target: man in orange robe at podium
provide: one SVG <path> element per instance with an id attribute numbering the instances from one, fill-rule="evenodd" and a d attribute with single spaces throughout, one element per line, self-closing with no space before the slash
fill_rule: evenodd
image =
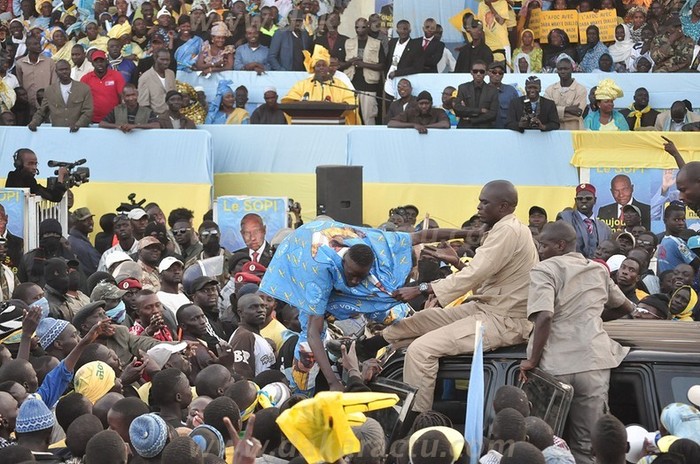
<path id="1" fill-rule="evenodd" d="M 353 92 L 340 80 L 334 80 L 329 67 L 330 57 L 328 50 L 321 46 L 315 45 L 313 56 L 304 50 L 307 71 L 314 74 L 309 77 L 296 83 L 282 100 L 282 104 L 299 101 L 326 101 L 336 103 L 345 103 L 351 105 L 357 105 Z M 347 113 L 345 125 L 355 125 L 360 123 L 355 111 Z"/>

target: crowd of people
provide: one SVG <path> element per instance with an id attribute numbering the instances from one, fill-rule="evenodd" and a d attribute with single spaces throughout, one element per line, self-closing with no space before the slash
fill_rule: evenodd
<path id="1" fill-rule="evenodd" d="M 446 88 L 441 103 L 451 126 L 484 128 L 630 130 L 654 126 L 656 111 L 636 100 L 628 110 L 627 122 L 606 102 L 622 96 L 622 88 L 597 97 L 593 88 L 587 104 L 586 90 L 570 74 L 580 72 L 601 72 L 601 81 L 621 72 L 697 72 L 700 68 L 700 6 L 696 0 L 665 2 L 577 2 L 525 0 L 517 11 L 507 0 L 481 2 L 477 12 L 466 12 L 461 20 L 464 42 L 452 52 L 442 41 L 443 27 L 430 17 L 423 22 L 421 37 L 412 39 L 410 22 L 398 19 L 393 32 L 378 13 L 356 19 L 354 37 L 339 34 L 338 27 L 347 2 L 326 0 L 213 2 L 203 0 L 156 2 L 101 1 L 76 4 L 71 0 L 53 4 L 27 1 L 9 4 L 0 17 L 0 121 L 3 125 L 28 126 L 32 131 L 45 122 L 74 131 L 91 124 L 123 130 L 158 128 L 191 129 L 200 124 L 286 124 L 289 120 L 277 102 L 328 101 L 359 106 L 359 110 L 346 117 L 346 124 L 388 124 L 392 127 L 446 128 L 446 120 L 437 111 L 419 109 L 408 78 L 411 74 L 447 72 L 471 73 L 473 81 Z M 586 28 L 586 43 L 575 47 L 563 29 L 553 29 L 543 41 L 528 28 L 535 11 L 574 8 L 581 12 L 615 9 L 619 16 L 614 43 L 602 43 L 597 25 Z M 279 95 L 274 87 L 264 88 L 265 103 L 257 107 L 248 103 L 248 88 L 223 78 L 214 95 L 205 96 L 204 89 L 176 80 L 176 71 L 204 76 L 231 70 L 255 72 L 307 71 L 310 77 L 297 83 L 287 95 Z M 556 102 L 556 113 L 533 103 L 530 109 L 517 102 L 511 112 L 511 101 L 532 99 L 525 76 L 520 87 L 502 84 L 503 73 L 529 73 L 558 72 L 562 80 L 547 89 L 543 98 Z M 688 102 L 688 116 L 680 119 L 687 124 L 700 119 Z M 489 76 L 487 91 L 482 92 L 486 72 Z M 662 119 L 656 129 L 670 130 Z"/>
<path id="2" fill-rule="evenodd" d="M 559 438 L 545 421 L 531 415 L 527 394 L 511 385 L 500 388 L 492 405 L 495 416 L 478 456 L 483 463 L 624 463 L 628 439 L 623 423 L 605 412 L 611 372 L 630 351 L 607 336 L 601 321 L 649 319 L 688 324 L 700 319 L 700 236 L 686 225 L 686 208 L 700 212 L 700 163 L 686 163 L 669 139 L 665 147 L 681 169 L 675 182 L 680 197 L 663 208 L 664 233 L 652 233 L 649 206 L 634 200 L 631 179 L 621 175 L 610 182 L 615 203 L 596 208 L 596 187 L 586 182 L 571 190 L 573 206 L 558 213 L 552 222 L 545 208 L 529 205 L 528 225 L 517 220 L 518 192 L 508 180 L 489 181 L 479 195 L 478 212 L 457 229 L 444 229 L 413 205 L 391 208 L 387 222 L 375 228 L 350 226 L 321 215 L 305 225 L 295 205 L 287 227 L 269 238 L 263 218 L 253 212 L 240 218 L 241 249 L 226 249 L 211 210 L 200 219 L 185 206 L 165 213 L 156 202 L 122 207 L 97 219 L 87 207 L 71 208 L 67 231 L 55 218 L 39 223 L 39 246 L 25 253 L 23 240 L 9 232 L 8 222 L 21 220 L 0 212 L 0 462 L 123 463 L 318 462 L 448 464 L 468 462 L 471 446 L 447 417 L 433 410 L 440 358 L 472 352 L 481 322 L 485 350 L 528 344 L 519 372 L 524 381 L 536 367 L 575 387 L 566 433 Z M 0 120 L 6 125 L 25 125 L 34 132 L 45 121 L 75 131 L 90 124 L 123 131 L 154 128 L 191 129 L 198 124 L 286 124 L 274 87 L 265 90 L 265 104 L 249 114 L 247 88 L 222 79 L 214 99 L 175 79 L 175 70 L 208 74 L 235 69 L 259 73 L 287 70 L 310 72 L 281 101 L 312 100 L 354 103 L 357 89 L 360 111 L 346 116 L 346 123 L 382 123 L 398 128 L 507 128 L 513 130 L 697 130 L 700 117 L 682 100 L 663 113 L 651 109 L 647 90 L 637 89 L 632 107 L 618 112 L 613 103 L 623 92 L 608 75 L 590 92 L 573 78 L 576 72 L 664 72 L 696 69 L 697 43 L 698 2 L 653 2 L 645 6 L 626 1 L 615 44 L 601 44 L 595 25 L 587 30 L 588 44 L 575 49 L 558 29 L 541 48 L 527 25 L 534 9 L 615 8 L 612 4 L 525 1 L 517 15 L 506 0 L 482 2 L 477 13 L 463 16 L 465 41 L 451 70 L 471 73 L 472 81 L 445 88 L 438 108 L 427 91 L 413 97 L 409 74 L 444 72 L 451 54 L 440 41 L 441 26 L 429 18 L 423 25 L 423 38 L 410 39 L 410 23 L 398 20 L 393 40 L 379 26 L 378 14 L 356 20 L 356 38 L 341 36 L 337 29 L 345 2 L 325 0 L 290 2 L 139 2 L 97 0 L 94 4 L 24 0 L 1 9 L 9 22 L 0 55 Z M 686 464 L 700 462 L 700 412 L 692 404 L 674 403 L 662 408 L 658 436 L 647 443 L 643 462 Z M 406 348 L 402 380 L 417 389 L 405 429 L 389 443 L 387 425 L 357 414 L 395 405 L 399 397 L 370 390 L 386 353 Z M 62 167 L 55 183 L 45 188 L 36 182 L 38 159 L 30 149 L 19 149 L 6 183 L 57 202 L 68 192 Z M 537 76 L 523 77 L 524 90 L 502 83 L 504 73 L 558 72 L 560 81 L 544 90 Z M 394 98 L 385 117 L 378 111 L 380 98 Z M 389 83 L 399 76 L 395 95 Z"/>
<path id="3" fill-rule="evenodd" d="M 0 242 L 0 462 L 220 462 L 251 463 L 260 456 L 267 461 L 330 462 L 346 457 L 350 462 L 436 464 L 465 463 L 471 448 L 447 417 L 433 410 L 439 361 L 442 357 L 473 352 L 477 320 L 482 323 L 485 350 L 528 343 L 527 357 L 519 367 L 524 381 L 536 367 L 575 387 L 566 432 L 560 439 L 542 419 L 531 417 L 526 393 L 512 386 L 501 387 L 494 400 L 495 419 L 483 444 L 481 463 L 624 463 L 627 446 L 626 430 L 617 418 L 604 414 L 611 372 L 630 351 L 608 337 L 601 321 L 623 318 L 687 322 L 699 319 L 700 237 L 686 225 L 686 207 L 700 211 L 700 162 L 685 163 L 671 141 L 665 148 L 681 168 L 676 180 L 679 198 L 664 209 L 665 232 L 658 236 L 649 230 L 649 206 L 634 200 L 630 178 L 620 174 L 610 182 L 616 203 L 596 208 L 596 187 L 584 182 L 572 194 L 575 206 L 559 212 L 552 223 L 543 207 L 531 206 L 528 226 L 517 220 L 518 192 L 508 180 L 491 181 L 482 188 L 476 213 L 458 229 L 443 229 L 411 204 L 390 209 L 388 221 L 375 229 L 350 226 L 322 216 L 304 225 L 296 203 L 287 226 L 268 240 L 265 221 L 254 212 L 242 216 L 239 228 L 245 247 L 230 251 L 221 246 L 222 231 L 208 213 L 199 221 L 188 208 L 176 208 L 166 215 L 157 204 L 127 205 L 99 218 L 100 232 L 95 234 L 95 217 L 86 206 L 71 209 L 68 234 L 55 218 L 39 224 L 39 246 L 23 254 L 23 242 L 6 229 L 11 218 L 2 210 Z M 659 437 L 646 444 L 645 462 L 691 463 L 700 450 L 700 413 L 692 404 L 672 403 L 662 410 Z M 382 352 L 406 348 L 402 378 L 417 390 L 405 422 L 413 427 L 387 443 L 388 425 L 349 413 L 393 406 L 399 397 L 371 390 L 371 381 L 382 371 Z M 27 149 L 17 151 L 10 181 L 32 187 L 35 194 L 59 198 L 67 192 L 61 181 L 46 188 L 36 183 L 37 156 Z M 341 424 L 328 429 L 326 421 Z"/>

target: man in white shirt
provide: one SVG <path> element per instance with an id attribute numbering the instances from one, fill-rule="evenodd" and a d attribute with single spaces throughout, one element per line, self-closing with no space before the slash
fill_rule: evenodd
<path id="1" fill-rule="evenodd" d="M 92 63 L 86 59 L 86 53 L 82 45 L 74 45 L 71 51 L 71 58 L 74 65 L 71 70 L 71 77 L 73 80 L 80 81 L 83 76 L 94 70 Z"/>
<path id="2" fill-rule="evenodd" d="M 165 257 L 158 266 L 158 271 L 160 275 L 161 288 L 156 294 L 162 305 L 169 310 L 175 315 L 178 309 L 182 306 L 191 302 L 187 296 L 181 291 L 180 286 L 182 281 L 184 266 L 181 261 L 173 257 Z"/>

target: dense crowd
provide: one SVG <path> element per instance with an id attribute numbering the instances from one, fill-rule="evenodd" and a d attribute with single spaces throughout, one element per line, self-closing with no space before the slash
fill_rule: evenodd
<path id="1" fill-rule="evenodd" d="M 611 368 L 618 366 L 629 350 L 608 337 L 601 320 L 646 319 L 686 324 L 698 317 L 699 236 L 685 224 L 686 207 L 700 210 L 700 166 L 685 162 L 670 141 L 665 148 L 682 169 L 675 180 L 679 199 L 670 201 L 663 213 L 666 231 L 658 236 L 650 231 L 650 206 L 634 200 L 630 178 L 619 174 L 610 184 L 616 203 L 596 208 L 596 187 L 582 183 L 573 192 L 575 207 L 562 210 L 551 223 L 544 207 L 531 206 L 527 226 L 513 215 L 518 200 L 516 188 L 507 181 L 491 181 L 480 191 L 478 212 L 459 229 L 443 229 L 413 205 L 391 208 L 387 222 L 374 229 L 349 226 L 321 216 L 304 225 L 299 204 L 293 206 L 287 227 L 266 240 L 266 225 L 258 214 L 248 213 L 239 221 L 244 248 L 229 251 L 221 246 L 222 231 L 208 213 L 200 220 L 184 207 L 164 213 L 157 203 L 121 204 L 117 212 L 100 216 L 97 234 L 94 215 L 85 206 L 72 209 L 67 237 L 59 222 L 49 218 L 39 224 L 39 246 L 23 254 L 23 241 L 8 231 L 9 216 L 2 210 L 0 249 L 0 462 L 41 461 L 75 463 L 170 462 L 334 462 L 342 458 L 358 463 L 449 464 L 466 461 L 474 451 L 449 418 L 433 410 L 440 357 L 473 352 L 477 320 L 483 322 L 485 350 L 528 343 L 527 357 L 519 367 L 524 380 L 536 367 L 575 387 L 565 435 L 557 438 L 547 422 L 532 416 L 526 392 L 511 386 L 501 387 L 493 401 L 495 416 L 479 452 L 483 463 L 624 463 L 628 440 L 622 422 L 604 413 Z M 700 450 L 700 413 L 692 404 L 673 403 L 662 409 L 658 437 L 645 443 L 643 462 L 691 463 Z M 390 434 L 394 424 L 356 415 L 394 405 L 399 397 L 371 389 L 386 360 L 400 348 L 406 348 L 402 379 L 417 390 L 400 433 Z M 67 190 L 61 182 L 45 187 L 36 183 L 37 156 L 29 150 L 19 150 L 9 180 L 29 187 L 36 194 L 59 200 Z"/>
<path id="2" fill-rule="evenodd" d="M 605 80 L 623 72 L 697 72 L 700 66 L 700 6 L 696 0 L 665 2 L 575 2 L 528 0 L 518 7 L 505 0 L 482 2 L 476 12 L 465 12 L 462 18 L 463 43 L 452 50 L 442 42 L 443 27 L 430 17 L 423 22 L 420 37 L 411 39 L 411 23 L 398 17 L 393 30 L 386 20 L 392 15 L 368 14 L 355 20 L 355 36 L 349 37 L 337 31 L 347 2 L 325 0 L 208 2 L 204 1 L 151 3 L 146 1 L 46 2 L 7 2 L 0 17 L 0 123 L 27 126 L 33 131 L 44 122 L 74 131 L 91 124 L 123 130 L 158 128 L 193 128 L 199 124 L 286 124 L 289 119 L 277 104 L 303 100 L 336 102 L 359 106 L 359 110 L 346 118 L 346 124 L 385 124 L 407 111 L 392 127 L 414 127 L 420 119 L 421 126 L 445 128 L 445 119 L 436 112 L 419 112 L 407 78 L 394 85 L 395 79 L 419 73 L 457 72 L 471 73 L 474 81 L 446 88 L 442 103 L 452 127 L 556 129 L 554 121 L 539 121 L 540 109 L 533 106 L 527 121 L 507 121 L 511 100 L 531 98 L 523 75 L 522 89 L 501 83 L 503 73 L 559 72 L 570 76 L 546 90 L 545 97 L 555 101 L 561 128 L 580 129 L 589 110 L 596 110 L 587 130 L 625 129 L 620 113 L 605 110 L 600 124 L 594 88 L 589 106 L 584 93 L 588 91 L 571 77 L 571 73 L 596 72 Z M 220 80 L 215 94 L 206 96 L 203 89 L 176 80 L 175 72 L 196 73 L 203 78 L 228 70 L 264 73 L 279 71 L 305 71 L 312 74 L 280 97 L 274 87 L 264 89 L 265 103 L 257 107 L 248 103 L 248 88 L 229 80 Z M 602 43 L 600 29 L 594 24 L 586 29 L 586 43 L 576 46 L 562 29 L 553 29 L 543 41 L 529 27 L 535 11 L 569 9 L 585 12 L 612 9 L 619 15 L 614 42 Z M 654 127 L 653 109 L 637 101 L 626 111 L 646 123 L 640 127 Z M 485 72 L 489 74 L 489 90 L 480 92 Z M 691 103 L 685 123 L 696 122 Z M 628 120 L 626 127 L 633 131 L 641 126 Z M 514 118 L 524 105 L 515 104 Z M 662 120 L 657 128 L 669 130 Z M 611 99 L 622 96 L 622 88 Z"/>

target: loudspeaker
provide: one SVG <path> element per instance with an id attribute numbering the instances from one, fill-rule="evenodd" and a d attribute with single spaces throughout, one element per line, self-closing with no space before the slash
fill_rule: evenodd
<path id="1" fill-rule="evenodd" d="M 339 166 L 330 165 L 316 167 L 316 183 L 317 215 L 327 215 L 339 222 L 359 226 L 363 224 L 362 166 Z"/>

